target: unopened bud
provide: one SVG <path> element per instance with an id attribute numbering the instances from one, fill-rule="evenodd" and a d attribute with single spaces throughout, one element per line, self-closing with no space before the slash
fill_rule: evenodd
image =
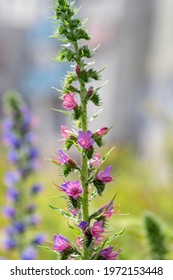
<path id="1" fill-rule="evenodd" d="M 87 93 L 87 98 L 89 99 L 92 95 L 94 91 L 94 87 L 92 86 L 90 86 Z"/>
<path id="2" fill-rule="evenodd" d="M 98 136 L 102 136 L 106 134 L 107 134 L 108 130 L 109 130 L 108 127 L 104 127 L 100 129 L 95 132 L 95 135 Z"/>
<path id="3" fill-rule="evenodd" d="M 79 66 L 80 65 L 76 65 L 76 72 L 78 76 L 81 72 L 81 70 Z"/>

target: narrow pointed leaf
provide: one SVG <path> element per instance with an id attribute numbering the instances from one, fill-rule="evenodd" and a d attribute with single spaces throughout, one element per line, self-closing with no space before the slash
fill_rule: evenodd
<path id="1" fill-rule="evenodd" d="M 71 219 L 75 221 L 77 221 L 77 219 L 72 216 L 71 215 L 71 214 L 64 210 L 60 208 L 56 207 L 53 206 L 49 204 L 49 207 L 52 208 L 52 209 L 57 211 L 65 217 Z"/>
<path id="2" fill-rule="evenodd" d="M 103 109 L 102 107 L 98 112 L 97 112 L 91 117 L 89 122 L 91 122 L 99 116 Z"/>
<path id="3" fill-rule="evenodd" d="M 57 112 L 65 114 L 70 116 L 72 114 L 70 112 L 58 109 L 52 108 L 52 110 Z"/>
<path id="4" fill-rule="evenodd" d="M 105 161 L 106 161 L 109 156 L 111 153 L 115 148 L 116 147 L 112 147 L 102 158 L 101 160 L 101 164 Z"/>

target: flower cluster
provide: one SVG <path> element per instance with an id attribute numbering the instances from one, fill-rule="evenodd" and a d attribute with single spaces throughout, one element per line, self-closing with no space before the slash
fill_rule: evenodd
<path id="1" fill-rule="evenodd" d="M 52 250 L 57 253 L 60 259 L 87 259 L 92 260 L 96 259 L 105 260 L 115 260 L 121 251 L 119 248 L 115 252 L 113 247 L 108 247 L 107 244 L 115 237 L 122 233 L 122 231 L 106 238 L 106 230 L 110 217 L 115 213 L 113 204 L 115 197 L 109 202 L 104 205 L 91 214 L 89 210 L 89 203 L 96 195 L 101 196 L 107 187 L 107 184 L 113 181 L 112 173 L 112 166 L 102 167 L 113 148 L 107 154 L 103 156 L 95 149 L 103 147 L 104 141 L 104 136 L 109 132 L 110 128 L 106 127 L 102 127 L 93 133 L 88 127 L 88 122 L 87 106 L 90 101 L 96 106 L 100 106 L 100 96 L 98 92 L 100 87 L 95 89 L 93 85 L 88 86 L 88 84 L 100 79 L 100 71 L 97 71 L 90 67 L 86 60 L 94 55 L 94 51 L 90 49 L 88 45 L 82 45 L 81 40 L 89 40 L 90 36 L 84 27 L 83 20 L 76 17 L 77 10 L 73 3 L 66 0 L 56 0 L 54 20 L 58 21 L 58 28 L 55 33 L 55 37 L 68 44 L 63 45 L 56 59 L 57 61 L 73 63 L 74 71 L 67 74 L 64 81 L 61 91 L 62 106 L 63 110 L 55 109 L 71 117 L 73 128 L 71 129 L 64 125 L 61 125 L 61 131 L 64 144 L 64 148 L 58 150 L 56 156 L 49 160 L 62 168 L 62 175 L 65 177 L 63 183 L 58 187 L 59 191 L 65 193 L 67 204 L 67 209 L 65 210 L 50 205 L 52 209 L 56 209 L 64 216 L 74 221 L 75 226 L 69 224 L 70 229 L 77 235 L 76 241 L 71 241 L 61 234 L 55 234 Z M 81 161 L 79 165 L 68 155 L 68 151 L 72 146 L 76 147 L 80 155 Z M 78 176 L 78 180 L 72 181 L 66 179 L 68 175 L 73 172 Z M 98 113 L 94 114 L 93 119 L 97 117 Z"/>
<path id="2" fill-rule="evenodd" d="M 3 134 L 2 139 L 4 143 L 8 148 L 8 157 L 7 159 L 12 166 L 12 171 L 7 172 L 4 178 L 4 182 L 7 189 L 6 194 L 6 204 L 2 209 L 3 215 L 9 219 L 9 224 L 5 229 L 5 235 L 4 246 L 6 250 L 10 250 L 15 249 L 18 254 L 20 259 L 37 259 L 37 254 L 36 245 L 44 243 L 44 234 L 41 233 L 33 236 L 29 243 L 26 238 L 29 229 L 34 229 L 41 219 L 36 213 L 36 205 L 33 201 L 35 196 L 42 191 L 42 186 L 39 184 L 33 184 L 30 188 L 27 181 L 30 176 L 34 172 L 38 165 L 38 152 L 35 145 L 36 136 L 33 129 L 35 128 L 38 122 L 36 118 L 31 113 L 29 109 L 18 94 L 13 92 L 6 96 L 5 113 L 6 115 L 3 121 Z"/>

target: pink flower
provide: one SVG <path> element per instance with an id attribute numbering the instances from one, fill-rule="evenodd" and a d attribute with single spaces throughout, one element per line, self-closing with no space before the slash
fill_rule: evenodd
<path id="1" fill-rule="evenodd" d="M 107 218 L 109 218 L 116 212 L 112 211 L 114 210 L 114 206 L 111 204 L 110 206 L 110 202 L 106 204 L 100 209 L 100 213 L 104 213 L 101 215 Z"/>
<path id="2" fill-rule="evenodd" d="M 102 157 L 100 153 L 95 153 L 92 158 L 91 161 L 92 166 L 94 167 L 98 166 L 100 162 Z"/>
<path id="3" fill-rule="evenodd" d="M 85 131 L 87 132 L 79 131 L 78 138 L 78 144 L 84 148 L 87 149 L 87 150 L 91 148 L 94 143 L 94 139 L 92 137 L 92 132 L 89 130 Z"/>
<path id="4" fill-rule="evenodd" d="M 67 138 L 71 135 L 71 132 L 69 131 L 67 126 L 61 125 L 61 133 L 62 137 L 66 139 Z"/>
<path id="5" fill-rule="evenodd" d="M 67 195 L 71 197 L 75 200 L 77 200 L 78 197 L 83 193 L 83 189 L 79 181 L 73 181 L 75 182 L 68 181 L 67 182 L 62 184 L 60 188 L 60 190 L 65 192 Z"/>
<path id="6" fill-rule="evenodd" d="M 90 228 L 90 231 L 92 235 L 95 239 L 99 239 L 100 238 L 102 233 L 104 232 L 104 228 L 101 226 L 103 226 L 103 222 L 102 220 L 98 222 L 94 222 L 93 226 Z"/>
<path id="7" fill-rule="evenodd" d="M 112 167 L 111 166 L 107 166 L 104 171 L 98 173 L 97 178 L 98 179 L 103 182 L 106 183 L 113 181 L 112 180 L 112 176 L 110 174 L 111 169 L 112 171 Z"/>
<path id="8" fill-rule="evenodd" d="M 108 247 L 104 249 L 103 249 L 100 254 L 101 259 L 106 260 L 116 260 L 117 257 L 121 251 L 121 249 L 119 249 L 115 252 L 112 252 L 114 248 L 112 247 Z"/>
<path id="9" fill-rule="evenodd" d="M 61 253 L 62 252 L 67 249 L 71 247 L 69 243 L 68 239 L 67 239 L 63 236 L 59 234 L 58 235 L 54 235 L 54 239 L 53 250 L 55 250 Z"/>
<path id="10" fill-rule="evenodd" d="M 103 237 L 101 237 L 99 238 L 94 240 L 94 244 L 96 245 L 100 245 L 102 243 L 103 239 Z"/>
<path id="11" fill-rule="evenodd" d="M 78 245 L 80 249 L 81 248 L 83 247 L 83 239 L 80 237 L 78 237 L 76 243 L 77 247 Z"/>
<path id="12" fill-rule="evenodd" d="M 108 131 L 108 127 L 104 127 L 100 129 L 95 132 L 96 137 L 97 136 L 101 136 L 105 135 Z"/>
<path id="13" fill-rule="evenodd" d="M 62 106 L 67 109 L 70 110 L 71 110 L 77 107 L 78 105 L 77 106 L 77 101 L 74 97 L 74 93 L 73 92 L 69 92 L 69 93 L 64 95 L 63 97 L 63 101 Z"/>
<path id="14" fill-rule="evenodd" d="M 81 209 L 77 208 L 69 207 L 68 211 L 69 211 L 71 215 L 76 216 L 79 214 L 80 210 Z"/>

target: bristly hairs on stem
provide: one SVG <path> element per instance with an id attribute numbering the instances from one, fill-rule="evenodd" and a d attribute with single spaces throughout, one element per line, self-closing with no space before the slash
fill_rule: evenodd
<path id="1" fill-rule="evenodd" d="M 109 238 L 105 238 L 102 234 L 104 233 L 110 218 L 115 213 L 113 204 L 115 197 L 92 214 L 90 211 L 90 201 L 96 196 L 103 195 L 108 183 L 113 180 L 111 173 L 112 167 L 108 166 L 103 170 L 101 166 L 108 156 L 113 151 L 114 147 L 104 156 L 97 152 L 95 146 L 102 147 L 104 143 L 103 138 L 109 132 L 110 128 L 106 127 L 102 127 L 94 132 L 89 130 L 89 123 L 99 115 L 101 110 L 94 114 L 92 118 L 88 121 L 88 103 L 91 102 L 96 106 L 100 106 L 102 102 L 99 94 L 99 90 L 102 86 L 94 88 L 93 82 L 101 80 L 101 72 L 94 69 L 88 60 L 94 56 L 95 52 L 87 43 L 91 38 L 85 27 L 85 21 L 77 16 L 79 9 L 75 7 L 75 2 L 64 0 L 56 0 L 54 7 L 54 21 L 56 25 L 53 37 L 61 41 L 62 45 L 55 59 L 58 62 L 71 63 L 73 71 L 67 72 L 63 82 L 62 87 L 59 91 L 63 109 L 53 109 L 59 112 L 66 114 L 71 118 L 74 128 L 78 130 L 76 133 L 64 125 L 61 125 L 61 132 L 65 145 L 64 150 L 60 148 L 52 162 L 61 167 L 65 179 L 58 189 L 68 197 L 67 202 L 67 212 L 57 207 L 50 205 L 51 209 L 57 210 L 65 217 L 78 222 L 73 226 L 68 224 L 70 229 L 78 236 L 75 244 L 59 233 L 54 235 L 54 243 L 52 249 L 57 254 L 59 259 L 77 259 L 90 260 L 95 259 L 108 260 L 112 260 L 116 259 L 121 250 L 115 251 L 113 247 L 105 247 L 111 240 L 122 233 L 121 231 Z M 81 158 L 81 164 L 79 165 L 66 153 L 72 146 L 76 146 Z M 77 180 L 71 181 L 66 179 L 71 172 L 76 172 L 74 176 L 78 176 Z"/>

